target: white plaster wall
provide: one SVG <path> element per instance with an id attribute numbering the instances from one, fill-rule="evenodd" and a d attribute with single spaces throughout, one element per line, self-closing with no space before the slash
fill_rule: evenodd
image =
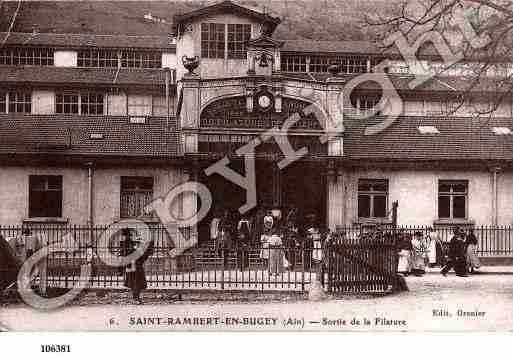
<path id="1" fill-rule="evenodd" d="M 154 197 L 157 198 L 161 196 L 165 196 L 171 189 L 183 180 L 184 175 L 182 169 L 172 168 L 111 168 L 107 169 L 96 169 L 94 177 L 94 220 L 96 224 L 110 224 L 120 219 L 120 194 L 121 190 L 120 185 L 122 176 L 145 176 L 154 178 Z M 182 213 L 182 204 L 177 201 L 172 209 L 172 214 Z"/>
<path id="2" fill-rule="evenodd" d="M 261 31 L 261 25 L 253 20 L 249 18 L 231 14 L 218 14 L 207 17 L 201 17 L 198 21 L 191 24 L 190 29 L 193 30 L 187 32 L 179 38 L 177 38 L 177 48 L 176 52 L 177 64 L 177 79 L 181 79 L 187 71 L 182 65 L 181 60 L 184 55 L 190 57 L 197 56 L 201 57 L 201 23 L 207 22 L 228 24 L 232 23 L 243 24 L 252 24 L 252 37 L 256 37 L 260 35 Z M 204 78 L 239 76 L 245 75 L 247 71 L 247 63 L 246 59 L 202 59 L 197 73 Z"/>
<path id="3" fill-rule="evenodd" d="M 165 68 L 176 69 L 177 67 L 177 57 L 176 53 L 163 53 L 162 56 L 162 67 Z"/>
<path id="4" fill-rule="evenodd" d="M 33 90 L 32 95 L 32 114 L 55 114 L 55 92 L 46 90 Z"/>
<path id="5" fill-rule="evenodd" d="M 63 206 L 62 217 L 68 219 L 70 224 L 86 225 L 88 218 L 88 176 L 86 168 L 53 168 L 23 167 L 1 167 L 0 172 L 0 225 L 19 225 L 28 217 L 29 197 L 29 175 L 63 175 Z M 94 169 L 93 210 L 95 224 L 102 224 L 107 225 L 119 219 L 120 207 L 120 176 L 149 176 L 154 177 L 154 197 L 165 196 L 169 190 L 184 180 L 185 176 L 183 170 L 175 168 L 158 169 L 146 168 L 121 168 Z M 172 205 L 173 215 L 180 216 L 183 212 L 182 197 Z"/>
<path id="6" fill-rule="evenodd" d="M 1 167 L 0 172 L 0 225 L 20 225 L 24 219 L 28 218 L 29 198 L 29 175 L 59 175 L 63 176 L 63 200 L 62 217 L 68 219 L 70 223 L 77 224 L 85 224 L 87 220 L 87 198 L 88 191 L 87 170 L 79 168 L 7 167 Z"/>
<path id="7" fill-rule="evenodd" d="M 78 52 L 74 51 L 55 51 L 54 54 L 54 66 L 59 67 L 77 67 Z"/>
<path id="8" fill-rule="evenodd" d="M 513 172 L 500 172 L 497 177 L 498 189 L 498 224 L 503 225 L 513 225 Z"/>
<path id="9" fill-rule="evenodd" d="M 388 179 L 389 185 L 388 207 L 391 208 L 392 202 L 399 201 L 398 218 L 398 225 L 432 225 L 438 218 L 438 181 L 443 179 L 450 180 L 469 180 L 468 207 L 468 219 L 472 221 L 477 225 L 490 225 L 492 221 L 492 181 L 490 172 L 470 171 L 466 172 L 446 171 L 415 171 L 411 170 L 397 171 L 363 170 L 346 173 L 346 203 L 347 209 L 346 224 L 350 225 L 358 221 L 357 214 L 357 189 L 358 179 Z M 500 223 L 513 220 L 513 211 L 509 209 L 500 217 Z M 505 198 L 513 198 L 513 189 L 501 186 L 501 190 L 508 193 Z M 508 204 L 502 203 L 503 210 Z M 513 178 L 507 179 L 513 184 Z"/>
<path id="10" fill-rule="evenodd" d="M 127 97 L 125 93 L 120 93 L 118 94 L 108 94 L 107 99 L 107 110 L 108 108 L 107 114 L 110 115 L 125 116 L 127 113 Z"/>

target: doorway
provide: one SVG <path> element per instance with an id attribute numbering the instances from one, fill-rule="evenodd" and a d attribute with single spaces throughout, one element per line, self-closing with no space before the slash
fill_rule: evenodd
<path id="1" fill-rule="evenodd" d="M 302 219 L 312 213 L 316 215 L 321 226 L 326 223 L 326 184 L 321 163 L 301 162 L 299 161 L 280 171 L 276 161 L 256 160 L 256 176 L 257 207 L 248 213 L 250 217 L 255 214 L 257 208 L 269 209 L 277 206 L 281 208 L 284 216 L 293 208 L 297 209 L 298 219 Z M 238 210 L 246 201 L 246 190 L 233 183 L 217 173 L 207 177 L 201 170 L 200 181 L 206 185 L 212 193 L 213 205 L 208 215 L 200 224 L 199 231 L 199 241 L 208 241 L 209 235 L 209 225 L 215 213 L 220 214 L 225 210 L 230 211 L 234 221 L 238 220 L 239 214 Z M 230 168 L 245 176 L 243 162 L 230 162 Z"/>

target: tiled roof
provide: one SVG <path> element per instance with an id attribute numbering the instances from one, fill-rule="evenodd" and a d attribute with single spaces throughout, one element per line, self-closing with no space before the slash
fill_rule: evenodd
<path id="1" fill-rule="evenodd" d="M 494 92 L 509 91 L 510 81 L 501 82 L 493 78 L 480 78 L 478 83 L 473 86 L 471 86 L 476 78 L 454 76 L 435 76 L 412 90 L 418 91 L 448 92 L 465 91 L 470 88 L 474 91 Z M 304 73 L 282 72 L 282 74 L 285 78 L 302 80 L 303 81 L 325 82 L 330 78 L 334 78 L 333 75 L 326 73 Z M 412 91 L 409 86 L 410 82 L 415 79 L 413 75 L 409 75 L 387 74 L 397 91 Z M 380 91 L 382 86 L 373 80 L 359 84 L 358 89 L 372 91 Z M 361 74 L 341 74 L 334 77 L 344 83 L 348 82 Z"/>
<path id="2" fill-rule="evenodd" d="M 91 84 L 98 85 L 102 84 L 109 85 L 140 85 L 165 86 L 165 70 L 161 69 L 130 69 L 122 68 L 119 72 L 116 78 L 117 69 L 97 68 L 71 68 L 59 67 L 11 66 L 0 66 L 0 83 L 61 83 L 73 85 L 84 85 Z"/>
<path id="3" fill-rule="evenodd" d="M 173 116 L 170 120 L 169 132 L 166 132 L 166 118 L 150 117 L 145 124 L 130 124 L 127 117 L 97 116 L 52 115 L 44 116 L 19 115 L 0 115 L 0 154 L 14 153 L 21 154 L 54 153 L 69 155 L 107 155 L 130 156 L 177 156 L 179 152 L 179 138 L 176 120 Z M 102 134 L 104 139 L 91 139 L 91 134 Z"/>
<path id="4" fill-rule="evenodd" d="M 513 129 L 513 118 L 481 118 L 483 119 L 456 117 L 400 117 L 389 127 L 374 135 L 364 135 L 365 127 L 381 122 L 383 119 L 358 120 L 346 117 L 344 121 L 344 153 L 349 159 L 416 160 L 509 160 L 513 159 L 513 135 L 497 135 L 492 131 L 492 127 L 505 127 Z M 440 134 L 421 134 L 418 128 L 420 126 L 434 126 Z"/>
<path id="5" fill-rule="evenodd" d="M 8 37 L 6 32 L 0 32 L 0 38 L 2 41 L 7 37 L 5 44 L 10 45 L 37 46 L 75 48 L 95 47 L 108 48 L 125 48 L 164 49 L 175 53 L 176 45 L 171 43 L 173 37 L 167 36 L 153 36 L 145 35 L 139 36 L 99 34 L 67 34 L 45 33 L 11 33 Z"/>
<path id="6" fill-rule="evenodd" d="M 319 53 L 343 53 L 366 54 L 380 54 L 381 50 L 371 41 L 326 41 L 304 40 L 286 40 L 284 45 L 281 51 L 290 52 Z"/>

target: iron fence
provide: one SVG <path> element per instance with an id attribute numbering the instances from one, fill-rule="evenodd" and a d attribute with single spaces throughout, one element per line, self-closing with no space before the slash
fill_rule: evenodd
<path id="1" fill-rule="evenodd" d="M 459 225 L 458 227 L 463 230 L 473 229 L 478 242 L 478 247 L 477 252 L 480 257 L 488 257 L 513 256 L 513 226 L 485 226 Z M 454 225 L 444 225 L 442 226 L 400 226 L 396 228 L 397 233 L 407 233 L 412 235 L 416 232 L 421 232 L 425 238 L 432 230 L 436 233 L 436 237 L 441 241 L 444 248 L 446 249 L 453 235 Z M 353 226 L 349 227 L 337 226 L 337 232 L 344 233 L 345 237 L 351 239 L 356 239 L 361 238 L 366 231 L 365 227 L 359 226 Z M 392 231 L 392 226 L 382 226 L 383 231 Z"/>
<path id="2" fill-rule="evenodd" d="M 369 231 L 363 227 L 339 227 L 335 235 L 328 236 L 321 249 L 305 243 L 292 247 L 281 246 L 273 248 L 263 248 L 257 243 L 219 250 L 211 242 L 202 242 L 174 258 L 170 255 L 177 232 L 171 234 L 162 225 L 150 225 L 150 235 L 154 243 L 154 251 L 144 265 L 149 289 L 228 290 L 250 290 L 307 291 L 312 282 L 318 280 L 329 292 L 382 292 L 392 289 L 395 283 L 395 273 L 397 266 L 396 234 L 422 232 L 427 235 L 431 227 L 402 227 L 395 230 L 386 227 L 380 232 Z M 57 250 L 47 257 L 44 264 L 46 287 L 70 288 L 79 280 L 81 265 L 91 265 L 93 274 L 89 281 L 90 288 L 116 289 L 125 287 L 125 268 L 108 266 L 99 258 L 98 253 L 106 252 L 111 259 L 123 255 L 123 238 L 119 230 L 104 226 L 34 225 L 30 227 L 33 234 L 38 237 L 41 244 L 53 244 Z M 480 256 L 505 256 L 513 254 L 512 227 L 483 227 L 474 227 L 474 232 L 479 241 L 478 252 Z M 7 239 L 21 236 L 22 226 L 0 227 L 0 234 Z M 436 228 L 436 235 L 446 245 L 452 237 L 452 227 Z M 269 258 L 278 255 L 284 263 L 276 271 L 270 268 Z M 180 234 L 188 241 L 196 235 L 195 229 L 184 229 Z M 111 237 L 107 248 L 102 248 L 101 236 L 107 233 Z"/>

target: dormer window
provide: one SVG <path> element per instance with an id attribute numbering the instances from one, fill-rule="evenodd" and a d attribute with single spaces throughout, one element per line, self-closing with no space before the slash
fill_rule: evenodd
<path id="1" fill-rule="evenodd" d="M 203 58 L 218 58 L 222 59 L 226 58 L 231 59 L 246 59 L 246 44 L 251 38 L 251 24 L 232 24 L 210 23 L 201 23 L 201 54 Z"/>

